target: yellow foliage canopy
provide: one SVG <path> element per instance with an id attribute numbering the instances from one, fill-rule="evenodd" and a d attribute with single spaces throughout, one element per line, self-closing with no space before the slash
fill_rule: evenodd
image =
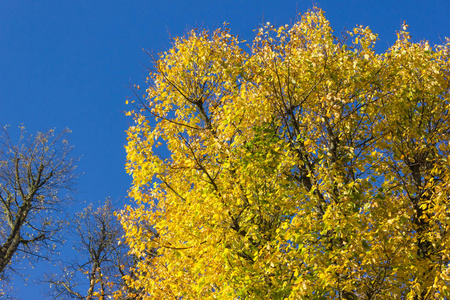
<path id="1" fill-rule="evenodd" d="M 337 40 L 322 11 L 317 9 L 303 15 L 300 22 L 275 28 L 269 24 L 259 29 L 249 54 L 240 47 L 242 42 L 225 28 L 213 32 L 192 30 L 187 36 L 175 39 L 172 49 L 159 55 L 150 76 L 147 97 L 139 111 L 131 113 L 136 124 L 128 129 L 127 171 L 134 176 L 130 196 L 138 202 L 135 208 L 128 207 L 119 214 L 132 252 L 140 258 L 129 284 L 145 298 L 160 299 L 321 299 L 325 298 L 366 299 L 424 299 L 449 297 L 450 284 L 450 203 L 449 43 L 431 48 L 427 42 L 412 43 L 405 24 L 396 43 L 384 53 L 378 54 L 373 50 L 377 36 L 369 28 L 357 27 L 344 38 Z"/>

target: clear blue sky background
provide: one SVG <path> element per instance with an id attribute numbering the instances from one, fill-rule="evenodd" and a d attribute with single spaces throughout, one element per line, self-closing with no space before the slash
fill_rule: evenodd
<path id="1" fill-rule="evenodd" d="M 172 43 L 168 35 L 176 36 L 184 34 L 187 28 L 198 27 L 216 28 L 226 21 L 234 34 L 251 41 L 254 35 L 253 29 L 268 21 L 276 25 L 288 23 L 295 19 L 298 12 L 304 12 L 315 3 L 324 10 L 337 34 L 345 28 L 350 29 L 356 24 L 368 25 L 379 35 L 378 50 L 383 50 L 394 43 L 396 34 L 404 20 L 408 23 L 414 40 L 430 40 L 431 44 L 441 43 L 446 36 L 450 38 L 450 1 L 417 0 L 403 1 L 324 0 L 318 1 L 244 1 L 183 1 L 67 0 L 0 0 L 0 124 L 16 127 L 23 123 L 29 132 L 42 131 L 52 128 L 60 130 L 68 126 L 72 131 L 70 141 L 75 147 L 75 155 L 82 156 L 78 170 L 83 173 L 77 186 L 76 202 L 71 211 L 81 211 L 89 202 L 98 203 L 108 196 L 116 199 L 125 197 L 131 181 L 124 171 L 125 155 L 125 131 L 132 120 L 124 115 L 126 97 L 132 94 L 128 86 L 143 83 L 146 73 L 144 65 L 149 65 L 150 61 L 142 49 L 158 52 L 168 49 Z M 18 297 L 24 300 L 45 299 L 45 295 L 40 294 L 42 287 L 33 283 L 34 279 L 40 276 L 44 267 L 24 271 L 31 276 L 28 285 L 19 280 L 14 281 Z M 130 200 L 126 199 L 117 204 L 122 205 Z"/>

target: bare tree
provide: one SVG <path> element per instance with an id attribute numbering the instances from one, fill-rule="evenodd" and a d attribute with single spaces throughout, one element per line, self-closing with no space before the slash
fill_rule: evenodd
<path id="1" fill-rule="evenodd" d="M 77 214 L 71 223 L 73 228 L 74 249 L 78 251 L 77 257 L 74 261 L 61 263 L 61 273 L 46 276 L 45 282 L 50 283 L 52 299 L 105 299 L 117 291 L 123 291 L 123 299 L 128 299 L 129 290 L 126 286 L 123 276 L 127 275 L 130 267 L 134 262 L 132 256 L 128 255 L 129 247 L 119 242 L 123 234 L 123 229 L 115 216 L 111 200 L 107 199 L 104 205 L 94 209 L 92 204 L 82 212 Z"/>
<path id="2" fill-rule="evenodd" d="M 71 155 L 71 147 L 65 138 L 69 130 L 65 130 L 59 134 L 55 134 L 54 130 L 29 136 L 24 128 L 20 127 L 20 135 L 15 144 L 11 138 L 5 126 L 0 131 L 0 275 L 3 279 L 7 278 L 6 271 L 15 269 L 16 259 L 48 259 L 61 239 L 57 234 L 64 225 L 65 221 L 61 214 L 68 202 L 70 192 L 77 174 L 74 173 L 76 160 Z"/>

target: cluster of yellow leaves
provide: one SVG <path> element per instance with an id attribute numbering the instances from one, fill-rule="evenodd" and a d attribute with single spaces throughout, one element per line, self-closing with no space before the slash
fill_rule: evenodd
<path id="1" fill-rule="evenodd" d="M 449 202 L 450 188 L 449 57 L 450 43 L 432 48 L 426 42 L 412 43 L 404 25 L 396 43 L 384 53 L 378 54 L 373 50 L 377 35 L 361 26 L 348 33 L 348 40 L 336 38 L 322 11 L 317 9 L 303 15 L 299 22 L 277 28 L 268 24 L 259 30 L 249 53 L 240 48 L 241 42 L 225 28 L 210 32 L 192 30 L 187 36 L 175 39 L 173 47 L 159 56 L 149 79 L 146 102 L 140 112 L 133 112 L 136 124 L 128 129 L 127 171 L 134 176 L 130 196 L 136 200 L 137 208 L 127 207 L 120 215 L 132 253 L 140 258 L 128 282 L 147 299 L 244 299 L 321 299 L 325 298 L 366 299 L 424 299 L 448 297 L 450 280 L 450 217 Z"/>

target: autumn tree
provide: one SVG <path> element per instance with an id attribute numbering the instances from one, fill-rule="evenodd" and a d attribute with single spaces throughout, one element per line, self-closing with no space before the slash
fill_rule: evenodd
<path id="1" fill-rule="evenodd" d="M 249 52 L 243 50 L 243 42 L 224 28 L 213 32 L 194 30 L 183 37 L 175 38 L 172 48 L 156 57 L 144 99 L 135 100 L 136 109 L 129 112 L 136 122 L 128 129 L 127 170 L 134 177 L 129 196 L 136 200 L 136 207 L 126 207 L 119 215 L 132 253 L 145 261 L 149 249 L 157 249 L 151 263 L 135 265 L 136 278 L 127 278 L 129 284 L 145 290 L 148 299 L 441 299 L 450 296 L 450 135 L 449 102 L 450 80 L 450 41 L 432 48 L 427 41 L 413 43 L 404 24 L 394 45 L 381 54 L 374 51 L 377 36 L 367 27 L 358 26 L 343 36 L 336 37 L 322 11 L 316 8 L 303 15 L 299 21 L 291 26 L 274 27 L 269 24 L 259 29 Z M 140 224 L 155 224 L 151 229 Z"/>
<path id="2" fill-rule="evenodd" d="M 60 134 L 55 134 L 54 130 L 29 136 L 23 128 L 21 128 L 19 137 L 15 143 L 4 126 L 0 133 L 0 272 L 1 278 L 6 278 L 8 270 L 16 270 L 16 261 L 23 259 L 48 259 L 57 244 L 61 242 L 61 238 L 58 234 L 65 224 L 62 213 L 69 198 L 70 190 L 73 185 L 75 177 L 75 160 L 71 155 L 71 148 L 66 139 L 67 129 Z"/>
<path id="3" fill-rule="evenodd" d="M 111 200 L 107 199 L 104 204 L 94 209 L 92 204 L 76 215 L 71 224 L 73 245 L 77 258 L 60 262 L 61 272 L 48 275 L 42 283 L 50 286 L 52 299 L 76 299 L 83 300 L 106 299 L 114 293 L 121 293 L 120 299 L 139 299 L 128 295 L 138 292 L 126 286 L 123 277 L 126 275 L 130 276 L 130 268 L 134 262 L 134 257 L 127 255 L 129 249 L 126 244 L 121 243 L 121 238 L 123 234 L 123 230 L 114 214 L 114 208 Z"/>

